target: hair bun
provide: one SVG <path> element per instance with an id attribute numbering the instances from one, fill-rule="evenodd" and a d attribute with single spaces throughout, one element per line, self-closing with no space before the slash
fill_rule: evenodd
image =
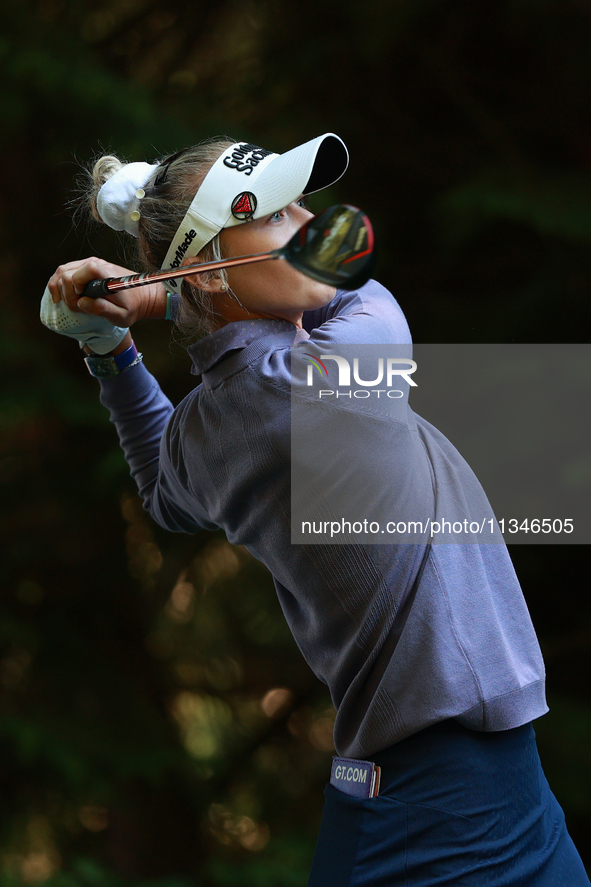
<path id="1" fill-rule="evenodd" d="M 140 199 L 143 193 L 150 178 L 158 167 L 158 163 L 153 165 L 143 162 L 134 162 L 119 167 L 102 185 L 97 195 L 96 203 L 98 213 L 103 222 L 118 231 L 124 230 L 136 237 L 138 236 L 138 228 Z"/>

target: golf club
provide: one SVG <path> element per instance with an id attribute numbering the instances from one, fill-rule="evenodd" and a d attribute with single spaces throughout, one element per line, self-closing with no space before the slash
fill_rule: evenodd
<path id="1" fill-rule="evenodd" d="M 282 259 L 304 274 L 318 281 L 346 290 L 356 289 L 370 279 L 373 262 L 374 236 L 370 220 L 361 210 L 349 205 L 339 205 L 330 207 L 304 224 L 284 247 L 269 252 L 240 257 L 236 257 L 160 271 L 91 281 L 85 287 L 82 295 L 95 298 L 121 290 L 191 275 L 197 273 L 269 260 Z"/>

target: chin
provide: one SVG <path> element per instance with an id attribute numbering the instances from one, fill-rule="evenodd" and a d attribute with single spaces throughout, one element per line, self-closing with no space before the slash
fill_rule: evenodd
<path id="1" fill-rule="evenodd" d="M 309 294 L 308 304 L 304 310 L 314 310 L 328 305 L 334 298 L 337 291 L 335 287 L 328 286 L 328 285 L 319 283 L 317 288 Z"/>

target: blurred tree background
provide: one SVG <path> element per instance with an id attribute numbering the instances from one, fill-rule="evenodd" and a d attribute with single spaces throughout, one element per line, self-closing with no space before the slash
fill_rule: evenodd
<path id="1" fill-rule="evenodd" d="M 399 297 L 417 342 L 588 342 L 591 324 L 591 4 L 583 0 L 378 0 L 370 4 L 324 0 L 194 0 L 3 0 L 0 45 L 2 187 L 0 191 L 0 260 L 1 462 L 3 551 L 0 621 L 0 886 L 70 887 L 301 887 L 306 883 L 332 749 L 330 701 L 295 649 L 265 570 L 218 534 L 178 537 L 161 532 L 143 512 L 107 419 L 74 343 L 50 333 L 38 323 L 38 304 L 45 282 L 59 262 L 95 254 L 132 263 L 110 232 L 71 221 L 81 164 L 108 148 L 131 160 L 150 159 L 221 132 L 280 152 L 327 130 L 341 134 L 352 152 L 348 176 L 311 208 L 342 200 L 362 206 L 374 220 L 380 243 L 379 279 Z M 586 864 L 591 867 L 591 614 L 588 546 L 538 546 L 511 548 L 546 658 L 551 713 L 535 723 L 543 762 Z M 193 385 L 183 347 L 163 324 L 145 324 L 136 334 L 150 367 L 175 402 Z"/>

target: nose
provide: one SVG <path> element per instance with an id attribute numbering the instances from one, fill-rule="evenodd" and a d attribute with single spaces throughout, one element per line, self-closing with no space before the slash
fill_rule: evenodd
<path id="1" fill-rule="evenodd" d="M 294 205 L 297 212 L 297 217 L 300 225 L 305 223 L 310 219 L 314 217 L 314 214 L 310 211 L 296 202 Z"/>

